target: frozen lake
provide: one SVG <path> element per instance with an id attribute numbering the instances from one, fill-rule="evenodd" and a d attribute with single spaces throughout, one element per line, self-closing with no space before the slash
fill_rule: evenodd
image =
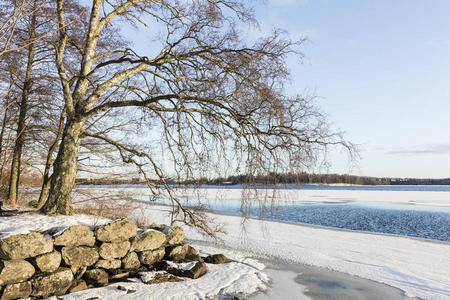
<path id="1" fill-rule="evenodd" d="M 203 205 L 221 213 L 206 213 L 207 217 L 223 227 L 225 233 L 219 235 L 219 241 L 231 249 L 237 249 L 255 257 L 278 259 L 289 265 L 293 263 L 324 268 L 375 281 L 401 289 L 407 297 L 418 297 L 422 299 L 450 299 L 449 260 L 449 241 L 444 239 L 449 231 L 448 219 L 450 204 L 450 194 L 446 187 L 404 187 L 372 190 L 352 187 L 314 187 L 300 189 L 292 188 L 276 190 L 270 188 L 258 189 L 245 189 L 233 187 L 177 188 L 173 193 L 188 205 Z M 367 233 L 363 230 L 336 230 L 336 224 L 325 227 L 314 225 L 303 226 L 307 222 L 263 220 L 270 217 L 281 218 L 284 210 L 291 211 L 298 217 L 298 208 L 304 208 L 308 217 L 313 216 L 314 207 L 329 208 L 334 219 L 321 212 L 316 218 L 320 220 L 329 219 L 338 222 L 339 208 L 362 208 L 371 212 L 366 219 L 361 218 L 361 224 L 379 224 L 373 229 L 380 230 L 380 214 L 384 211 L 388 217 L 386 231 L 398 233 L 400 229 L 410 228 L 404 235 L 421 232 L 418 228 L 410 225 L 425 224 L 422 229 L 427 230 L 426 236 L 437 236 L 436 240 L 408 238 L 397 235 Z M 149 190 L 141 187 L 96 187 L 80 188 L 74 194 L 74 200 L 84 203 L 87 194 L 108 202 L 114 199 L 134 199 L 145 203 L 131 202 L 137 217 L 144 216 L 153 223 L 162 224 L 168 222 L 170 208 L 156 203 L 167 203 L 167 196 L 162 194 L 152 203 Z M 329 299 L 329 294 L 324 295 L 323 285 L 330 286 L 329 292 L 333 294 L 344 293 L 354 296 L 355 289 L 366 299 L 374 293 L 361 290 L 366 284 L 350 283 L 344 278 L 340 284 L 326 278 L 322 275 L 303 271 L 303 277 L 294 276 L 296 271 L 282 280 L 281 284 L 290 283 L 293 288 L 308 287 L 310 297 L 314 299 Z M 193 228 L 185 227 L 186 234 L 191 241 L 218 242 L 208 238 Z M 341 213 L 348 227 L 363 215 L 360 209 L 357 215 Z M 400 213 L 413 216 L 409 222 L 396 222 Z M 250 218 L 245 221 L 238 215 L 246 214 L 254 211 L 256 218 Z M 275 279 L 273 292 L 284 291 L 284 286 L 279 290 Z M 402 299 L 402 295 L 393 291 L 393 299 Z M 420 220 L 421 213 L 432 217 Z M 268 274 L 278 280 L 281 274 Z M 434 226 L 426 223 L 440 223 L 444 225 Z M 229 212 L 234 208 L 236 217 Z M 438 217 L 443 214 L 444 222 Z M 380 292 L 375 288 L 375 295 Z M 293 279 L 300 283 L 295 285 Z"/>
<path id="2" fill-rule="evenodd" d="M 450 186 L 341 186 L 305 185 L 301 187 L 291 186 L 275 190 L 269 187 L 254 189 L 244 189 L 240 186 L 209 186 L 198 189 L 188 188 L 176 188 L 176 194 L 185 205 L 196 206 L 201 205 L 217 213 L 222 213 L 226 214 L 301 224 L 307 224 L 353 230 L 401 235 L 450 242 Z M 170 204 L 169 199 L 163 195 L 153 200 L 143 186 L 123 186 L 121 187 L 102 187 L 106 190 L 111 189 L 121 191 L 140 201 L 153 201 L 158 204 Z M 92 186 L 98 190 L 99 186 Z"/>

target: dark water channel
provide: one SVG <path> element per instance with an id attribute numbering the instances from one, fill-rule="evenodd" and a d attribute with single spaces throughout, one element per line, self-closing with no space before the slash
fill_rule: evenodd
<path id="1" fill-rule="evenodd" d="M 244 212 L 241 207 L 226 206 L 210 207 L 214 211 L 236 215 L 244 213 L 248 216 L 254 218 L 261 218 L 269 220 L 308 224 L 354 230 L 385 233 L 437 240 L 450 242 L 450 213 L 444 212 L 381 208 L 367 207 L 355 204 L 300 204 L 296 205 L 282 205 L 275 208 L 262 211 L 260 207 L 252 207 L 246 208 Z"/>

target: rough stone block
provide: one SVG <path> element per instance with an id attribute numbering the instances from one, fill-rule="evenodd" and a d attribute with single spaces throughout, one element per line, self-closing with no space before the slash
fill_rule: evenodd
<path id="1" fill-rule="evenodd" d="M 190 279 L 196 279 L 202 276 L 206 273 L 207 269 L 207 267 L 205 263 L 201 262 L 194 262 L 190 263 L 180 264 L 179 265 L 171 263 L 166 271 L 176 276 L 192 278 Z"/>
<path id="2" fill-rule="evenodd" d="M 185 237 L 185 233 L 183 229 L 181 227 L 177 226 L 173 227 L 169 226 L 165 226 L 162 230 L 163 233 L 166 234 L 166 245 L 173 246 L 173 245 L 177 245 L 182 243 Z"/>
<path id="3" fill-rule="evenodd" d="M 164 271 L 159 271 L 151 276 L 144 276 L 146 275 L 141 276 L 141 281 L 142 281 L 146 284 L 156 284 L 168 282 L 176 282 L 183 281 L 183 279 L 177 277 Z"/>
<path id="4" fill-rule="evenodd" d="M 122 267 L 125 269 L 136 269 L 140 267 L 140 261 L 137 254 L 136 253 L 132 251 L 133 252 L 129 252 L 122 260 Z"/>
<path id="5" fill-rule="evenodd" d="M 74 278 L 71 270 L 66 268 L 61 268 L 53 273 L 49 274 L 45 274 L 38 276 L 32 280 L 33 291 L 31 295 L 37 297 L 48 297 L 54 295 L 58 296 L 65 294 L 72 284 Z"/>
<path id="6" fill-rule="evenodd" d="M 68 228 L 61 233 L 54 236 L 54 246 L 65 246 L 69 247 L 80 246 L 90 246 L 92 247 L 95 243 L 95 239 L 94 234 L 87 226 L 83 225 L 75 225 Z"/>
<path id="7" fill-rule="evenodd" d="M 83 276 L 87 283 L 92 284 L 96 286 L 103 286 L 107 284 L 108 282 L 108 273 L 105 271 L 101 269 L 91 269 L 93 270 L 88 270 Z"/>
<path id="8" fill-rule="evenodd" d="M 101 247 L 100 245 L 99 255 L 104 259 L 110 260 L 124 257 L 128 252 L 130 248 L 130 242 L 128 241 L 123 241 L 121 242 L 116 242 L 112 243 L 108 242 L 102 243 Z"/>
<path id="9" fill-rule="evenodd" d="M 35 272 L 35 268 L 28 262 L 24 260 L 8 260 L 4 261 L 0 261 L 0 285 L 19 283 L 27 280 L 33 276 Z"/>
<path id="10" fill-rule="evenodd" d="M 20 234 L 11 236 L 4 239 L 0 240 L 0 258 L 7 260 L 23 259 L 37 256 L 43 254 L 48 253 L 53 251 L 53 240 L 47 237 L 40 233 L 31 233 L 29 234 Z"/>
<path id="11" fill-rule="evenodd" d="M 164 257 L 165 251 L 164 247 L 162 247 L 160 248 L 155 250 L 151 250 L 140 252 L 138 254 L 140 262 L 145 265 L 153 265 L 154 263 L 159 261 Z"/>
<path id="12" fill-rule="evenodd" d="M 62 253 L 62 257 L 64 261 L 67 265 L 72 266 L 75 268 L 86 266 L 90 266 L 94 264 L 98 261 L 99 257 L 98 252 L 94 249 L 89 247 L 83 246 L 79 246 L 75 247 L 63 247 L 61 253 Z"/>
<path id="13" fill-rule="evenodd" d="M 225 256 L 222 254 L 213 254 L 215 255 L 210 255 L 205 258 L 205 262 L 207 263 L 216 264 L 221 264 L 229 262 L 229 259 Z"/>
<path id="14" fill-rule="evenodd" d="M 137 231 L 137 226 L 128 219 L 124 218 L 126 219 L 122 219 L 114 221 L 98 228 L 97 229 L 95 235 L 98 240 L 104 242 L 125 241 L 130 239 L 130 238 L 135 236 Z"/>
<path id="15" fill-rule="evenodd" d="M 166 235 L 163 233 L 159 231 L 153 229 L 149 229 L 139 234 L 135 237 L 132 239 L 131 248 L 132 250 L 137 252 L 150 250 L 154 250 L 159 248 L 165 243 L 166 239 Z"/>
<path id="16" fill-rule="evenodd" d="M 109 270 L 114 269 L 118 269 L 121 267 L 122 263 L 122 261 L 117 259 L 111 260 L 109 260 L 99 259 L 95 265 L 96 268 L 101 268 Z"/>
<path id="17" fill-rule="evenodd" d="M 0 294 L 0 299 L 3 300 L 8 300 L 12 299 L 25 298 L 29 297 L 32 291 L 32 286 L 30 281 L 26 281 L 26 282 L 11 284 L 6 285 Z"/>
<path id="18" fill-rule="evenodd" d="M 189 245 L 187 243 L 183 243 L 183 244 L 175 246 L 166 247 L 166 252 L 165 259 L 175 261 L 180 261 L 184 259 L 189 249 Z"/>
<path id="19" fill-rule="evenodd" d="M 184 262 L 188 262 L 197 261 L 202 262 L 203 260 L 198 254 L 198 252 L 192 247 L 190 245 L 184 259 L 180 261 Z"/>
<path id="20" fill-rule="evenodd" d="M 84 290 L 88 288 L 86 282 L 84 280 L 80 279 L 75 279 L 77 280 L 74 280 L 71 286 L 68 291 L 70 293 L 72 293 Z"/>
<path id="21" fill-rule="evenodd" d="M 34 265 L 39 271 L 44 272 L 55 272 L 58 268 L 60 266 L 61 260 L 61 255 L 58 251 L 54 251 L 49 253 L 43 254 L 32 259 L 32 261 Z"/>

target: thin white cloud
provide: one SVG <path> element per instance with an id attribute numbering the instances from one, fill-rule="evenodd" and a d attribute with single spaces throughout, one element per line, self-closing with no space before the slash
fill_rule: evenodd
<path id="1" fill-rule="evenodd" d="M 418 155 L 439 154 L 450 154 L 450 143 L 446 144 L 431 144 L 425 145 L 409 148 L 403 148 L 395 150 L 388 151 L 387 154 L 394 155 Z"/>

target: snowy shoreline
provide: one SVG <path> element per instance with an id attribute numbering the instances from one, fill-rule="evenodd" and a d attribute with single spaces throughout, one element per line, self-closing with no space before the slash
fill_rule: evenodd
<path id="1" fill-rule="evenodd" d="M 228 234 L 221 237 L 225 244 L 216 244 L 216 248 L 227 247 L 240 250 L 252 256 L 273 257 L 282 261 L 323 268 L 382 283 L 403 290 L 407 296 L 428 299 L 450 299 L 450 243 L 396 235 L 354 231 L 306 224 L 302 225 L 285 222 L 251 219 L 245 220 L 245 227 L 240 226 L 244 219 L 237 216 L 208 212 L 209 216 L 218 224 L 223 224 Z M 371 201 L 394 201 L 398 203 L 423 203 L 445 207 L 450 206 L 449 194 L 438 192 L 423 192 L 419 194 L 413 192 L 367 191 L 363 192 L 343 191 L 305 191 L 301 193 L 290 190 L 277 194 L 278 199 L 286 197 L 287 201 L 317 202 L 332 200 L 337 203 L 347 201 L 351 198 L 364 199 Z M 144 201 L 132 201 L 137 217 L 146 215 L 153 224 L 168 223 L 168 207 Z M 89 189 L 101 199 L 145 199 L 148 191 L 136 188 L 122 189 Z M 177 190 L 177 194 L 183 194 L 190 197 L 195 201 L 196 197 L 208 197 L 225 201 L 242 197 L 242 191 L 236 190 Z M 210 243 L 215 242 L 190 228 L 185 228 L 188 239 Z M 257 192 L 263 202 L 265 194 L 270 196 L 271 191 L 265 190 Z M 29 222 L 28 227 L 37 229 L 43 227 L 37 222 Z M 75 193 L 75 200 L 83 200 L 83 196 Z M 0 223 L 0 232 L 4 230 L 8 225 Z M 10 224 L 11 228 L 17 227 L 16 224 Z"/>
<path id="2" fill-rule="evenodd" d="M 186 291 L 191 299 L 196 299 L 216 295 L 225 291 L 229 294 L 247 295 L 266 290 L 269 286 L 269 279 L 263 271 L 264 266 L 251 257 L 274 258 L 286 263 L 293 262 L 304 265 L 319 267 L 382 283 L 401 290 L 409 297 L 419 297 L 425 299 L 450 299 L 450 245 L 445 243 L 434 243 L 409 238 L 329 229 L 250 219 L 246 221 L 246 227 L 241 228 L 241 217 L 213 214 L 209 214 L 218 223 L 224 224 L 228 234 L 221 237 L 225 244 L 210 244 L 212 241 L 191 228 L 185 228 L 187 236 L 191 241 L 199 241 L 213 245 L 199 248 L 214 249 L 230 253 L 229 249 L 238 249 L 240 253 L 246 253 L 246 257 L 237 255 L 233 257 L 237 262 L 225 269 L 216 269 L 202 281 L 196 281 L 194 288 L 187 288 L 194 283 L 186 282 L 187 286 L 175 288 L 171 285 L 163 287 L 172 291 L 174 299 L 186 298 Z M 107 221 L 99 217 L 91 216 L 51 217 L 35 214 L 3 218 L 0 227 L 2 237 L 12 234 L 27 233 L 31 230 L 36 230 L 78 224 L 100 224 Z M 66 299 L 73 299 L 77 296 L 106 296 L 111 299 L 118 298 L 148 299 L 149 293 L 156 293 L 157 286 L 146 286 L 141 283 L 129 283 L 129 288 L 139 291 L 128 296 L 120 292 L 115 285 L 78 294 L 69 295 Z M 167 207 L 145 205 L 145 211 L 154 223 L 163 223 L 167 221 Z M 208 288 L 213 284 L 214 288 Z"/>
<path id="3" fill-rule="evenodd" d="M 302 264 L 321 267 L 375 281 L 403 290 L 407 296 L 428 299 L 450 299 L 450 243 L 426 240 L 401 236 L 342 230 L 270 221 L 247 219 L 245 228 L 241 227 L 242 217 L 208 213 L 218 224 L 224 224 L 228 235 L 222 237 L 227 246 L 256 254 L 265 254 L 285 260 Z M 248 196 L 269 205 L 275 201 L 287 201 L 308 203 L 327 202 L 341 203 L 351 201 L 370 201 L 383 203 L 390 202 L 407 205 L 412 208 L 416 204 L 434 206 L 444 209 L 450 206 L 449 194 L 442 192 L 424 192 L 404 191 L 400 192 L 384 191 L 376 191 L 290 190 L 275 191 L 269 190 L 249 190 L 225 189 L 219 190 L 205 189 L 201 190 L 179 189 L 176 194 L 190 198 L 194 205 L 199 198 L 213 199 L 211 201 L 227 201 Z M 144 214 L 156 223 L 164 223 L 167 219 L 167 207 L 149 204 L 142 204 Z M 95 193 L 106 195 L 131 195 L 132 200 L 147 196 L 145 189 L 130 188 L 126 189 L 107 189 L 95 189 Z M 209 241 L 195 230 L 188 229 L 187 236 L 191 239 Z"/>
<path id="4" fill-rule="evenodd" d="M 241 228 L 241 217 L 211 214 L 217 223 L 224 224 L 228 234 L 221 236 L 228 247 L 243 250 L 256 255 L 266 255 L 278 258 L 285 261 L 326 268 L 382 283 L 403 290 L 408 297 L 418 297 L 426 299 L 450 299 L 450 250 L 450 243 L 437 243 L 404 237 L 335 230 L 269 221 L 263 221 L 251 219 L 247 220 L 245 228 Z M 150 207 L 146 210 L 154 222 L 163 221 L 166 207 L 158 206 Z M 188 238 L 213 242 L 194 230 L 187 229 Z"/>

